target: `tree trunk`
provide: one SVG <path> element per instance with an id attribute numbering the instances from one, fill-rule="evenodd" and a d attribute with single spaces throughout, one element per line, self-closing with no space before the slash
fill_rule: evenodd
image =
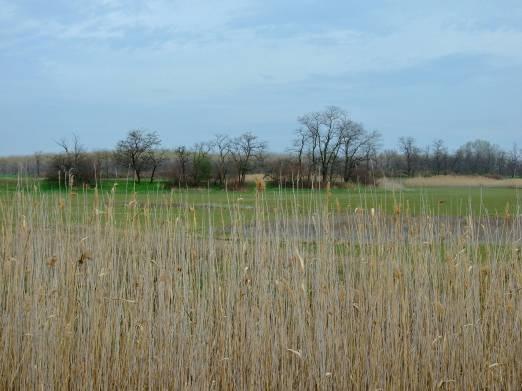
<path id="1" fill-rule="evenodd" d="M 307 185 L 310 186 L 311 186 L 312 178 L 312 173 L 313 167 L 312 169 L 312 164 L 310 164 L 308 165 L 307 176 Z"/>
<path id="2" fill-rule="evenodd" d="M 157 167 L 155 165 L 152 170 L 151 176 L 150 179 L 150 183 L 152 184 L 154 180 L 154 178 L 155 172 Z"/>
<path id="3" fill-rule="evenodd" d="M 328 180 L 328 167 L 325 165 L 323 165 L 321 169 L 321 177 L 323 184 L 327 184 L 326 183 Z"/>
<path id="4" fill-rule="evenodd" d="M 349 181 L 351 177 L 351 161 L 350 163 L 348 157 L 345 157 L 344 167 L 343 174 L 343 178 L 344 182 L 349 182 Z"/>

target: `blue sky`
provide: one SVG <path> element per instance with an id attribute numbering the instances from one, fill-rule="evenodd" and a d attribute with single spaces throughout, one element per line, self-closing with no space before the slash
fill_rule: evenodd
<path id="1" fill-rule="evenodd" d="M 334 104 L 347 110 L 354 119 L 383 134 L 384 147 L 395 147 L 399 136 L 414 136 L 421 146 L 443 137 L 452 148 L 474 138 L 485 138 L 509 149 L 514 141 L 522 146 L 522 1 L 488 1 L 354 1 L 196 0 L 190 1 L 138 0 L 0 0 L 0 156 L 57 150 L 54 141 L 75 133 L 89 149 L 110 148 L 133 127 L 159 131 L 167 148 L 207 140 L 217 133 L 236 135 L 249 130 L 261 135 L 273 150 L 284 150 L 291 141 L 297 116 Z"/>

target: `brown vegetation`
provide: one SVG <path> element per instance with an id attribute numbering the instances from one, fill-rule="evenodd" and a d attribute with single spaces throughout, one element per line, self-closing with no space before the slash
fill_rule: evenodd
<path id="1" fill-rule="evenodd" d="M 119 215 L 111 195 L 90 198 L 18 193 L 0 201 L 0 385 L 2 389 L 78 388 L 99 389 L 440 389 L 518 389 L 522 380 L 522 268 L 520 247 L 513 241 L 504 246 L 475 239 L 473 228 L 441 241 L 435 238 L 444 227 L 428 217 L 420 224 L 401 213 L 387 219 L 374 212 L 355 215 L 360 222 L 350 237 L 360 235 L 360 243 L 339 239 L 327 197 L 312 194 L 308 207 L 281 200 L 276 211 L 267 211 L 261 192 L 255 210 L 248 213 L 233 204 L 227 212 L 231 221 L 223 238 L 223 216 L 216 219 L 208 210 L 179 205 L 168 196 L 146 205 L 133 198 Z M 513 216 L 508 229 L 519 234 L 521 219 Z M 387 224 L 397 224 L 392 237 L 381 240 Z M 251 234 L 245 235 L 245 223 L 252 227 Z M 423 241 L 415 238 L 422 229 Z"/>
<path id="2" fill-rule="evenodd" d="M 378 181 L 379 186 L 389 189 L 402 189 L 406 187 L 414 188 L 419 187 L 483 187 L 508 188 L 522 188 L 522 179 L 517 178 L 501 179 L 483 176 L 446 175 L 437 175 L 439 176 L 425 177 L 419 177 L 398 179 L 394 178 L 383 178 Z"/>

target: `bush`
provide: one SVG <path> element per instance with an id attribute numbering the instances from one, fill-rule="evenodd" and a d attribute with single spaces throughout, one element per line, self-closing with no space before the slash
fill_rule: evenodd
<path id="1" fill-rule="evenodd" d="M 381 175 L 377 172 L 368 169 L 364 167 L 359 167 L 354 170 L 353 175 L 353 180 L 354 182 L 362 185 L 371 186 L 375 186 L 377 180 Z"/>
<path id="2" fill-rule="evenodd" d="M 206 155 L 202 156 L 197 156 L 193 159 L 192 170 L 192 185 L 197 186 L 203 182 L 207 182 L 211 178 L 212 170 L 212 163 L 210 158 Z"/>
<path id="3" fill-rule="evenodd" d="M 47 180 L 53 182 L 62 182 L 65 186 L 86 185 L 86 184 L 91 185 L 95 183 L 96 179 L 95 163 L 90 159 L 82 155 L 82 156 L 74 158 L 66 154 L 57 154 L 52 157 L 49 166 L 46 177 Z"/>

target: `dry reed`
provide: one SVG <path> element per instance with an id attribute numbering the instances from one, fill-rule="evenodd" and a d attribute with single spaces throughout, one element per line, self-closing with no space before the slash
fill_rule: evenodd
<path id="1" fill-rule="evenodd" d="M 379 185 L 384 188 L 392 190 L 399 190 L 405 187 L 412 188 L 420 187 L 424 188 L 429 187 L 477 187 L 500 188 L 522 188 L 522 178 L 497 179 L 483 176 L 448 175 L 436 175 L 438 176 L 424 177 L 417 177 L 401 179 L 383 178 L 379 180 Z"/>
<path id="2" fill-rule="evenodd" d="M 449 234 L 443 222 L 430 215 L 413 218 L 402 212 L 390 217 L 373 213 L 332 214 L 320 192 L 312 195 L 305 206 L 281 197 L 274 213 L 268 211 L 263 195 L 258 197 L 253 215 L 233 202 L 225 212 L 231 220 L 226 236 L 207 209 L 190 206 L 172 195 L 147 203 L 134 197 L 118 210 L 113 192 L 93 199 L 80 194 L 75 199 L 31 193 L 16 193 L 0 202 L 0 389 L 8 389 L 358 389 L 519 389 L 522 379 L 522 270 L 518 240 L 522 230 L 517 216 L 495 233 L 480 216 L 459 220 L 456 234 Z M 196 225 L 195 214 L 205 214 L 202 225 Z M 339 226 L 340 217 L 349 223 Z"/>

